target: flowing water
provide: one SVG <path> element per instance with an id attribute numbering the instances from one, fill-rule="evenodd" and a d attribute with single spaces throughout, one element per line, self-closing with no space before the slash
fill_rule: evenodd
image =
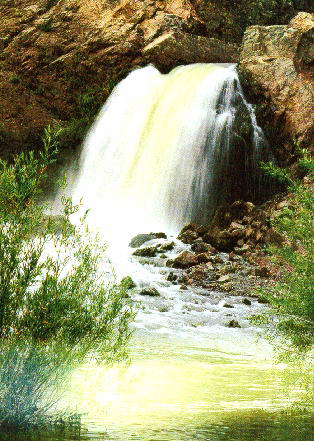
<path id="1" fill-rule="evenodd" d="M 81 159 L 80 170 L 74 196 L 83 199 L 84 205 L 92 211 L 91 219 L 107 236 L 113 225 L 116 231 L 136 234 L 142 231 L 156 230 L 177 232 L 183 225 L 193 220 L 207 222 L 212 207 L 218 202 L 222 203 L 226 196 L 225 192 L 240 185 L 238 181 L 232 181 L 230 187 L 225 187 L 230 180 L 228 175 L 233 168 L 241 168 L 241 162 L 234 164 L 238 159 L 235 152 L 233 126 L 239 112 L 245 113 L 251 130 L 250 143 L 243 155 L 243 172 L 248 184 L 254 171 L 248 165 L 256 164 L 266 142 L 257 124 L 252 107 L 246 102 L 234 67 L 224 68 L 217 65 L 197 64 L 178 68 L 165 76 L 152 66 L 136 70 L 117 86 L 101 112 L 86 141 Z"/>
<path id="2" fill-rule="evenodd" d="M 215 65 L 192 65 L 178 68 L 167 75 L 162 75 L 152 66 L 137 70 L 118 85 L 105 105 L 86 140 L 72 194 L 77 200 L 83 197 L 83 211 L 89 210 L 88 221 L 109 243 L 108 261 L 102 270 L 109 271 L 112 265 L 119 277 L 130 274 L 138 286 L 132 295 L 139 309 L 134 325 L 130 364 L 109 367 L 88 365 L 76 372 L 63 403 L 83 413 L 84 428 L 79 433 L 59 434 L 35 434 L 37 440 L 106 440 L 179 441 L 310 440 L 313 428 L 309 419 L 288 419 L 281 411 L 299 397 L 300 391 L 286 389 L 286 376 L 284 366 L 273 364 L 271 346 L 259 336 L 260 330 L 250 324 L 249 316 L 266 308 L 253 298 L 252 306 L 245 305 L 241 296 L 192 288 L 183 290 L 167 281 L 168 269 L 165 261 L 188 247 L 173 237 L 186 222 L 207 220 L 215 204 L 227 197 L 228 170 L 238 167 L 234 162 L 234 126 L 240 109 L 244 109 L 250 123 L 251 141 L 243 161 L 247 184 L 257 185 L 254 168 L 266 143 L 250 105 L 245 100 L 234 68 Z M 127 245 L 132 235 L 151 231 L 165 231 L 176 246 L 165 258 L 135 259 Z M 143 297 L 138 292 L 145 286 L 155 287 L 160 293 L 159 297 Z M 226 323 L 232 319 L 237 320 L 242 328 L 229 328 Z M 148 242 L 143 247 L 168 241 L 161 239 Z M 227 262 L 228 255 L 221 253 L 220 258 Z"/>

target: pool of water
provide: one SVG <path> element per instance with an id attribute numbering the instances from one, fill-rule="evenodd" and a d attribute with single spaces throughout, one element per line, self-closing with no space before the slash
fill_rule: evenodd
<path id="1" fill-rule="evenodd" d="M 209 342 L 207 335 L 204 339 L 186 338 L 184 342 L 175 336 L 159 336 L 155 333 L 137 332 L 133 341 L 130 363 L 108 367 L 90 364 L 75 372 L 69 389 L 60 406 L 82 413 L 82 424 L 80 428 L 66 429 L 61 426 L 53 431 L 43 430 L 30 433 L 0 433 L 0 440 L 7 441 L 135 441 L 260 441 L 309 441 L 313 439 L 314 428 L 313 413 L 302 414 L 291 410 L 291 406 L 302 396 L 302 391 L 288 386 L 298 375 L 289 373 L 289 383 L 284 366 L 271 363 L 269 346 L 264 341 L 254 338 L 256 344 L 252 345 L 252 335 L 238 334 L 241 341 L 241 353 L 236 345 L 230 351 L 230 340 L 227 351 L 216 333 Z"/>
<path id="2" fill-rule="evenodd" d="M 286 411 L 300 396 L 300 390 L 288 388 L 284 366 L 272 364 L 270 357 L 270 349 L 265 342 L 254 337 L 253 345 L 252 335 L 238 334 L 241 341 L 241 353 L 235 342 L 233 352 L 229 343 L 228 349 L 224 351 L 224 341 L 219 341 L 218 333 L 212 335 L 212 342 L 207 337 L 195 339 L 187 337 L 184 342 L 176 336 L 150 334 L 146 332 L 136 334 L 134 338 L 130 364 L 109 367 L 88 365 L 76 372 L 72 380 L 70 389 L 62 404 L 82 413 L 83 428 L 78 438 L 71 435 L 67 438 L 58 437 L 54 438 L 44 437 L 38 439 L 74 440 L 78 439 L 127 441 L 136 440 L 146 441 L 235 440 L 269 440 L 310 440 L 313 429 L 311 415 L 301 417 L 296 414 L 291 418 L 287 418 Z M 299 433 L 296 438 L 296 424 L 299 428 Z M 289 373 L 290 384 L 294 380 Z"/>

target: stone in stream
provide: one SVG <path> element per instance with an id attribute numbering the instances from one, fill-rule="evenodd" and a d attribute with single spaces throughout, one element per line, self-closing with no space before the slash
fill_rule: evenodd
<path id="1" fill-rule="evenodd" d="M 175 268 L 184 269 L 194 266 L 199 264 L 198 257 L 197 255 L 188 251 L 182 251 L 176 258 L 172 260 L 167 262 L 167 266 L 170 266 Z"/>
<path id="2" fill-rule="evenodd" d="M 170 251 L 174 249 L 175 243 L 173 242 L 167 242 L 158 246 L 158 252 L 163 252 L 161 253 L 168 251 Z"/>
<path id="3" fill-rule="evenodd" d="M 238 321 L 233 319 L 234 320 L 230 320 L 227 325 L 230 328 L 241 328 L 241 327 Z"/>
<path id="4" fill-rule="evenodd" d="M 155 257 L 158 252 L 158 246 L 156 246 L 152 247 L 140 248 L 133 252 L 134 257 L 135 256 L 144 257 Z"/>
<path id="5" fill-rule="evenodd" d="M 133 248 L 137 248 L 144 244 L 145 242 L 156 239 L 167 239 L 167 237 L 165 233 L 159 232 L 161 233 L 153 233 L 139 234 L 132 238 L 132 239 L 129 244 L 129 247 Z"/>
<path id="6" fill-rule="evenodd" d="M 166 280 L 172 283 L 176 283 L 176 282 L 178 278 L 178 276 L 171 271 L 171 273 L 170 271 L 166 278 Z"/>
<path id="7" fill-rule="evenodd" d="M 234 306 L 230 304 L 226 303 L 223 305 L 223 307 L 228 308 L 234 308 Z"/>
<path id="8" fill-rule="evenodd" d="M 156 288 L 150 287 L 145 287 L 147 288 L 143 288 L 139 293 L 141 295 L 145 296 L 156 297 L 160 296 L 160 294 Z"/>
<path id="9" fill-rule="evenodd" d="M 249 299 L 245 298 L 242 300 L 242 303 L 248 306 L 251 306 L 252 303 Z"/>

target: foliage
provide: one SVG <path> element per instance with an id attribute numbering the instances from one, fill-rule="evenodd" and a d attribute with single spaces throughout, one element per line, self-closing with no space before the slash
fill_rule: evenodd
<path id="1" fill-rule="evenodd" d="M 216 0 L 206 0 L 209 2 L 214 1 L 220 4 L 223 3 L 232 14 L 234 22 L 244 32 L 247 26 L 256 25 L 286 24 L 300 11 L 314 12 L 313 2 L 310 0 L 224 0 L 223 2 Z"/>
<path id="2" fill-rule="evenodd" d="M 76 110 L 77 108 L 76 116 L 71 119 L 63 129 L 60 139 L 60 149 L 67 149 L 77 147 L 82 141 L 86 135 L 94 120 L 95 116 L 98 112 L 104 100 L 102 88 L 96 87 L 98 88 L 91 88 L 80 94 L 76 97 Z"/>
<path id="3" fill-rule="evenodd" d="M 79 210 L 69 199 L 63 199 L 63 215 L 58 217 L 58 229 L 52 217 L 45 214 L 45 207 L 37 203 L 42 182 L 46 175 L 47 167 L 56 160 L 56 150 L 61 131 L 48 128 L 43 136 L 44 148 L 37 158 L 33 152 L 18 154 L 11 165 L 0 159 L 0 424 L 15 425 L 38 421 L 44 417 L 53 404 L 60 383 L 64 382 L 73 368 L 91 357 L 98 361 L 110 361 L 124 358 L 126 343 L 130 335 L 129 323 L 133 316 L 132 308 L 124 287 L 113 283 L 109 285 L 102 279 L 99 270 L 104 248 L 96 244 L 99 240 L 90 236 L 84 223 L 72 224 L 69 218 Z"/>
<path id="4" fill-rule="evenodd" d="M 283 338 L 285 355 L 305 354 L 310 352 L 313 348 L 314 342 L 314 223 L 314 159 L 304 150 L 298 164 L 308 176 L 301 181 L 296 180 L 285 170 L 279 169 L 268 163 L 262 167 L 272 176 L 288 183 L 291 193 L 291 204 L 282 211 L 279 217 L 273 220 L 274 227 L 283 234 L 287 240 L 281 248 L 272 247 L 270 250 L 274 260 L 283 267 L 282 279 L 273 286 L 263 290 L 262 294 L 267 298 L 276 311 L 276 317 L 268 317 L 268 321 L 272 320 L 275 325 L 276 333 Z"/>

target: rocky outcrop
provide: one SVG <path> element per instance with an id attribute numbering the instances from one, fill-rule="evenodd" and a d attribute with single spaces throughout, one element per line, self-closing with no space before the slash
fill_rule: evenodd
<path id="1" fill-rule="evenodd" d="M 174 60 L 176 65 L 195 63 L 221 62 L 222 63 L 236 63 L 238 60 L 238 49 L 236 45 L 224 43 L 217 39 L 204 37 L 180 32 L 169 32 L 161 36 L 148 45 L 143 49 L 142 53 L 148 62 L 152 62 L 161 70 L 168 70 L 174 67 Z"/>
<path id="2" fill-rule="evenodd" d="M 0 4 L 0 142 L 4 148 L 14 149 L 22 146 L 29 137 L 31 143 L 40 137 L 43 127 L 56 121 L 61 123 L 84 118 L 87 112 L 94 114 L 107 97 L 114 85 L 133 69 L 151 63 L 165 71 L 182 64 L 194 62 L 233 62 L 238 60 L 238 50 L 236 45 L 231 45 L 221 40 L 210 38 L 205 21 L 199 15 L 193 1 L 187 0 L 89 0 L 3 0 Z M 93 100 L 92 109 L 86 109 Z M 82 121 L 83 126 L 88 123 Z"/>
<path id="3" fill-rule="evenodd" d="M 261 206 L 256 206 L 252 203 L 239 200 L 228 206 L 224 206 L 217 210 L 211 224 L 207 226 L 198 226 L 195 224 L 190 224 L 183 228 L 178 238 L 183 242 L 190 245 L 197 256 L 192 257 L 192 253 L 188 253 L 189 261 L 200 262 L 203 255 L 215 255 L 216 251 L 230 253 L 231 259 L 237 256 L 251 256 L 253 252 L 258 252 L 264 248 L 265 244 L 281 245 L 286 239 L 272 227 L 272 219 L 281 214 L 281 210 L 293 207 L 293 200 L 285 195 L 281 194 Z M 182 258 L 186 256 L 183 252 Z M 211 261 L 210 257 L 207 261 Z M 178 256 L 180 261 L 181 256 Z"/>
<path id="4" fill-rule="evenodd" d="M 257 114 L 261 124 L 265 129 L 277 156 L 285 166 L 291 160 L 295 143 L 310 148 L 314 153 L 314 122 L 313 118 L 314 100 L 314 15 L 307 13 L 299 13 L 287 26 L 251 26 L 245 33 L 241 52 L 239 70 L 247 92 L 251 100 L 257 104 Z"/>

